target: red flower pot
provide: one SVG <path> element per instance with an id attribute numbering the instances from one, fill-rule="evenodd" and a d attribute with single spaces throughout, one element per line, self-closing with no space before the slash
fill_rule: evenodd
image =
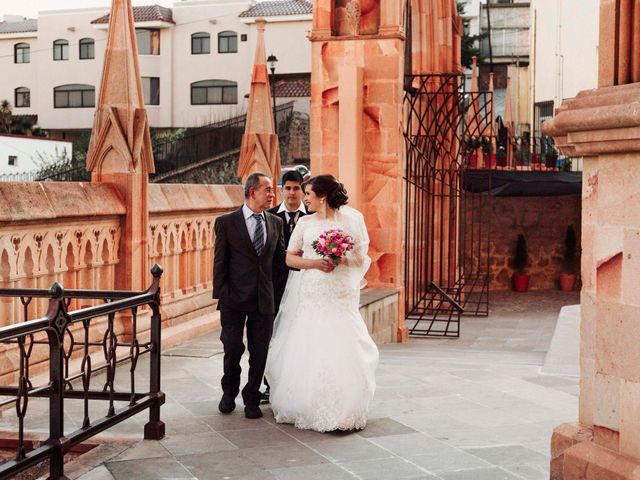
<path id="1" fill-rule="evenodd" d="M 570 274 L 560 273 L 560 290 L 566 292 L 573 291 L 575 285 L 576 279 L 576 275 Z"/>
<path id="2" fill-rule="evenodd" d="M 530 279 L 530 275 L 522 274 L 513 274 L 513 285 L 514 291 L 523 293 L 528 291 L 529 283 Z"/>
<path id="3" fill-rule="evenodd" d="M 477 166 L 477 162 L 478 158 L 477 153 L 473 152 L 469 157 L 469 167 L 474 168 L 478 167 Z"/>

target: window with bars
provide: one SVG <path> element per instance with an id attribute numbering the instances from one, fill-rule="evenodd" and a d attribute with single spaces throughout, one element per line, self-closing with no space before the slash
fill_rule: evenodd
<path id="1" fill-rule="evenodd" d="M 19 87 L 15 89 L 15 93 L 14 104 L 16 108 L 30 107 L 30 89 L 26 87 Z"/>
<path id="2" fill-rule="evenodd" d="M 218 53 L 235 53 L 238 51 L 237 46 L 237 33 L 233 31 L 224 31 L 218 34 Z"/>
<path id="3" fill-rule="evenodd" d="M 144 101 L 144 105 L 160 105 L 160 79 L 157 77 L 141 77 L 143 91 Z"/>
<path id="4" fill-rule="evenodd" d="M 191 105 L 232 104 L 237 104 L 237 83 L 232 81 L 222 80 L 206 80 L 202 81 L 191 83 Z"/>
<path id="5" fill-rule="evenodd" d="M 8 158 L 8 165 L 11 166 L 17 166 L 18 161 L 18 157 L 13 155 L 9 155 Z"/>
<path id="6" fill-rule="evenodd" d="M 210 34 L 205 32 L 199 32 L 192 34 L 191 39 L 191 54 L 210 54 Z"/>
<path id="7" fill-rule="evenodd" d="M 95 107 L 95 87 L 90 85 L 76 84 L 70 84 L 59 86 L 54 88 L 54 108 L 90 108 Z"/>
<path id="8" fill-rule="evenodd" d="M 82 38 L 79 43 L 79 59 L 95 59 L 95 41 L 91 38 Z"/>
<path id="9" fill-rule="evenodd" d="M 30 63 L 30 44 L 22 42 L 14 45 L 14 63 L 19 64 L 26 63 Z"/>
<path id="10" fill-rule="evenodd" d="M 60 39 L 53 42 L 53 61 L 65 61 L 69 59 L 69 41 L 62 39 Z"/>

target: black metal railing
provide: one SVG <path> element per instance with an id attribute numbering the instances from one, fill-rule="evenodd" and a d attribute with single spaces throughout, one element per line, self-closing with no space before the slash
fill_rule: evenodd
<path id="1" fill-rule="evenodd" d="M 8 479 L 47 460 L 49 461 L 49 479 L 56 480 L 64 478 L 64 456 L 74 446 L 142 411 L 149 409 L 149 420 L 144 427 L 144 438 L 157 440 L 164 437 L 165 424 L 160 420 L 160 408 L 166 399 L 160 388 L 161 325 L 159 283 L 162 273 L 161 266 L 155 265 L 152 269 L 153 281 L 148 290 L 141 292 L 84 290 L 65 290 L 56 282 L 49 290 L 37 289 L 0 289 L 0 297 L 20 298 L 24 321 L 0 328 L 0 343 L 16 346 L 18 351 L 17 385 L 0 387 L 0 408 L 14 403 L 17 420 L 17 445 L 15 458 L 0 465 L 0 479 Z M 25 439 L 25 420 L 29 412 L 29 402 L 37 398 L 47 398 L 49 403 L 48 422 L 48 439 L 36 448 L 29 449 L 29 444 Z M 72 409 L 65 411 L 66 399 L 82 401 L 82 426 L 73 432 L 65 433 L 65 417 Z M 30 365 L 49 358 L 49 380 L 40 385 L 34 385 L 30 373 Z M 138 392 L 137 385 L 140 381 L 136 374 L 139 359 L 146 354 L 150 354 L 148 388 Z M 29 306 L 35 298 L 48 298 L 48 309 L 44 317 L 28 321 Z M 150 308 L 150 339 L 144 342 L 139 336 L 139 311 L 146 307 Z M 74 311 L 67 311 L 72 299 L 101 299 L 104 303 Z M 126 386 L 115 381 L 117 367 L 126 361 L 129 365 Z M 90 405 L 95 406 L 94 400 L 105 402 L 106 412 L 101 418 L 93 419 L 90 415 Z M 71 359 L 81 360 L 79 373 L 74 373 L 70 367 Z M 116 323 L 127 323 L 126 334 L 118 328 Z M 95 331 L 104 324 L 104 332 Z"/>
<path id="2" fill-rule="evenodd" d="M 246 115 L 242 115 L 191 130 L 185 137 L 177 140 L 154 143 L 153 148 L 156 174 L 160 175 L 201 161 L 219 156 L 227 152 L 240 148 L 246 124 Z M 287 124 L 293 112 L 293 102 L 288 102 L 276 106 L 276 130 L 279 136 L 285 135 L 287 131 Z"/>

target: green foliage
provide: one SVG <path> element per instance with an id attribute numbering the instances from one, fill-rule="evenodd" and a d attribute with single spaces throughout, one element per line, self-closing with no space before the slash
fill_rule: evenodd
<path id="1" fill-rule="evenodd" d="M 461 39 L 461 66 L 469 68 L 472 64 L 472 57 L 475 55 L 480 63 L 481 58 L 479 45 L 481 40 L 487 36 L 486 33 L 475 35 L 469 35 L 469 20 L 462 17 L 463 29 L 463 35 Z M 462 16 L 464 14 L 466 6 L 466 2 L 459 0 L 457 0 L 457 13 Z"/>
<path id="2" fill-rule="evenodd" d="M 513 265 L 516 270 L 519 274 L 524 274 L 526 268 L 529 260 L 526 242 L 525 238 L 523 234 L 518 234 L 513 260 Z"/>
<path id="3" fill-rule="evenodd" d="M 62 181 L 86 181 L 90 180 L 90 173 L 85 170 L 86 158 L 90 139 L 91 131 L 88 130 L 81 133 L 73 142 L 73 153 L 70 158 L 65 148 L 61 153 L 56 149 L 55 154 L 47 157 L 39 154 L 38 167 L 36 178 L 40 180 L 48 179 Z"/>

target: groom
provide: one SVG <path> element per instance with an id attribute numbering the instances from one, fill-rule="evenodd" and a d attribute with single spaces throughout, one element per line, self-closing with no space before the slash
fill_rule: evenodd
<path id="1" fill-rule="evenodd" d="M 266 211 L 271 205 L 275 196 L 271 179 L 263 173 L 252 173 L 247 179 L 244 186 L 245 205 L 234 212 L 218 217 L 215 223 L 215 236 L 213 298 L 218 299 L 222 329 L 220 338 L 224 348 L 224 372 L 221 383 L 223 392 L 218 408 L 221 413 L 231 413 L 235 408 L 235 399 L 239 392 L 241 368 L 240 361 L 245 348 L 243 341 L 245 322 L 250 356 L 248 381 L 242 391 L 246 418 L 261 418 L 259 387 L 263 377 L 275 311 L 272 275 L 273 262 L 285 263 L 285 253 L 282 220 Z"/>

